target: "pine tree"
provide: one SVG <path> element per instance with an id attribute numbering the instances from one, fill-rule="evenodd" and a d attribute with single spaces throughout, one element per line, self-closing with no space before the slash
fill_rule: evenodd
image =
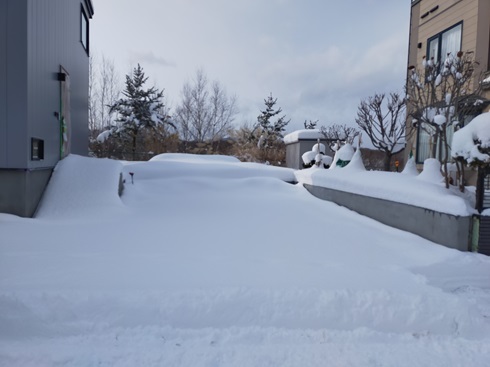
<path id="1" fill-rule="evenodd" d="M 291 120 L 286 120 L 286 116 L 278 117 L 282 113 L 282 108 L 275 109 L 274 107 L 277 101 L 277 98 L 273 98 L 272 94 L 266 99 L 264 101 L 266 107 L 257 118 L 257 123 L 254 127 L 252 134 L 259 137 L 257 145 L 261 153 L 261 160 L 265 162 L 269 162 L 269 159 L 276 156 L 277 151 L 284 148 L 282 139 L 285 128 L 290 121 Z M 276 117 L 278 118 L 274 121 L 271 120 Z"/>
<path id="2" fill-rule="evenodd" d="M 283 137 L 282 133 L 283 133 L 290 120 L 286 120 L 286 116 L 279 117 L 276 121 L 272 122 L 271 119 L 279 115 L 282 111 L 281 107 L 276 110 L 274 108 L 278 98 L 273 98 L 272 94 L 266 99 L 264 101 L 266 109 L 260 112 L 262 113 L 257 117 L 258 123 L 256 127 L 261 129 L 262 142 L 263 147 L 271 146 L 279 139 Z"/>
<path id="3" fill-rule="evenodd" d="M 144 89 L 144 85 L 148 79 L 145 75 L 141 66 L 139 64 L 134 69 L 132 75 L 126 75 L 125 89 L 122 93 L 124 97 L 116 101 L 110 108 L 111 113 L 117 113 L 116 124 L 111 127 L 111 133 L 126 142 L 130 144 L 132 153 L 133 160 L 136 160 L 136 150 L 138 134 L 144 130 L 154 130 L 159 125 L 168 122 L 164 113 L 163 90 L 159 90 L 154 87 L 148 89 Z"/>

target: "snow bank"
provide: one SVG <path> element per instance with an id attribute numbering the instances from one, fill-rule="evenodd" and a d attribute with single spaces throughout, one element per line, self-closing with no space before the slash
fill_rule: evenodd
<path id="1" fill-rule="evenodd" d="M 358 194 L 412 205 L 448 214 L 465 216 L 472 215 L 475 211 L 465 196 L 456 190 L 447 190 L 439 178 L 442 177 L 439 171 L 432 169 L 428 167 L 424 176 L 412 176 L 395 172 L 362 171 L 362 169 L 346 170 L 352 162 L 343 169 L 318 171 L 309 170 L 296 171 L 295 175 L 300 184 L 304 183 Z"/>
<path id="2" fill-rule="evenodd" d="M 121 210 L 122 206 L 118 193 L 119 179 L 123 166 L 120 162 L 108 159 L 100 159 L 90 158 L 74 155 L 70 155 L 57 163 L 36 215 L 37 218 L 64 218 L 76 216 L 86 216 L 87 212 L 91 213 L 98 208 L 103 209 L 112 208 L 116 210 Z"/>

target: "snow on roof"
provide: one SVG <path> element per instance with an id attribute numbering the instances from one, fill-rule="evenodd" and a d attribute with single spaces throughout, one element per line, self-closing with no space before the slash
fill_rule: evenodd
<path id="1" fill-rule="evenodd" d="M 286 135 L 284 138 L 284 143 L 287 144 L 298 142 L 299 140 L 308 139 L 312 140 L 313 139 L 324 139 L 323 135 L 319 129 L 301 129 L 303 130 L 298 130 Z"/>
<path id="2" fill-rule="evenodd" d="M 454 133 L 451 148 L 453 157 L 461 157 L 466 160 L 467 163 L 470 164 L 476 161 L 486 162 L 490 162 L 490 156 L 484 153 L 480 152 L 479 147 L 484 148 L 490 148 L 490 112 L 486 112 L 474 118 L 470 123 Z"/>

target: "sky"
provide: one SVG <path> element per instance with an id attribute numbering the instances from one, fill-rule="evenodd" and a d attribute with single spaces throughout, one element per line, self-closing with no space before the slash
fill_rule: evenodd
<path id="1" fill-rule="evenodd" d="M 357 107 L 362 99 L 379 92 L 402 91 L 407 61 L 410 8 L 410 1 L 374 0 L 348 0 L 342 1 L 300 0 L 140 0 L 136 2 L 125 0 L 94 0 L 95 15 L 91 22 L 91 47 L 95 62 L 103 56 L 114 61 L 121 79 L 139 62 L 152 83 L 164 91 L 171 112 L 180 102 L 182 86 L 194 77 L 198 69 L 202 69 L 210 81 L 218 80 L 229 94 L 237 96 L 239 109 L 235 124 L 254 123 L 264 105 L 264 99 L 272 93 L 285 115 L 291 119 L 287 132 L 302 128 L 305 120 L 319 120 L 319 126 L 343 122 L 354 127 Z"/>

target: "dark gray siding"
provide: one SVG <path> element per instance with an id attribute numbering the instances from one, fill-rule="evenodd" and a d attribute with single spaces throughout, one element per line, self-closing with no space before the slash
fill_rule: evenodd
<path id="1" fill-rule="evenodd" d="M 82 1 L 72 0 L 29 0 L 28 25 L 28 65 L 27 72 L 29 76 L 28 85 L 29 100 L 28 133 L 26 137 L 29 142 L 31 137 L 40 138 L 45 141 L 45 161 L 29 161 L 28 168 L 53 167 L 60 157 L 60 125 L 55 113 L 60 111 L 60 82 L 56 79 L 62 65 L 68 72 L 70 77 L 71 135 L 71 153 L 86 155 L 88 150 L 88 56 L 80 41 L 80 14 Z"/>
<path id="2" fill-rule="evenodd" d="M 27 0 L 9 0 L 6 2 L 7 10 L 7 49 L 6 53 L 7 65 L 6 79 L 7 93 L 7 122 L 6 163 L 5 168 L 27 168 L 27 164 L 29 152 L 26 139 L 27 135 L 27 51 L 26 43 L 27 37 Z"/>
<path id="3" fill-rule="evenodd" d="M 0 168 L 5 167 L 7 160 L 7 149 L 6 145 L 7 139 L 6 135 L 7 131 L 7 88 L 6 84 L 7 72 L 7 59 L 6 55 L 7 45 L 7 2 L 0 2 Z"/>
<path id="4" fill-rule="evenodd" d="M 299 169 L 303 169 L 303 164 L 302 155 L 307 152 L 310 151 L 317 142 L 317 140 L 300 140 L 293 143 L 286 144 L 286 165 L 288 168 Z M 319 141 L 326 146 L 326 150 L 325 154 L 333 157 L 333 153 L 328 149 L 328 143 L 324 140 Z"/>

